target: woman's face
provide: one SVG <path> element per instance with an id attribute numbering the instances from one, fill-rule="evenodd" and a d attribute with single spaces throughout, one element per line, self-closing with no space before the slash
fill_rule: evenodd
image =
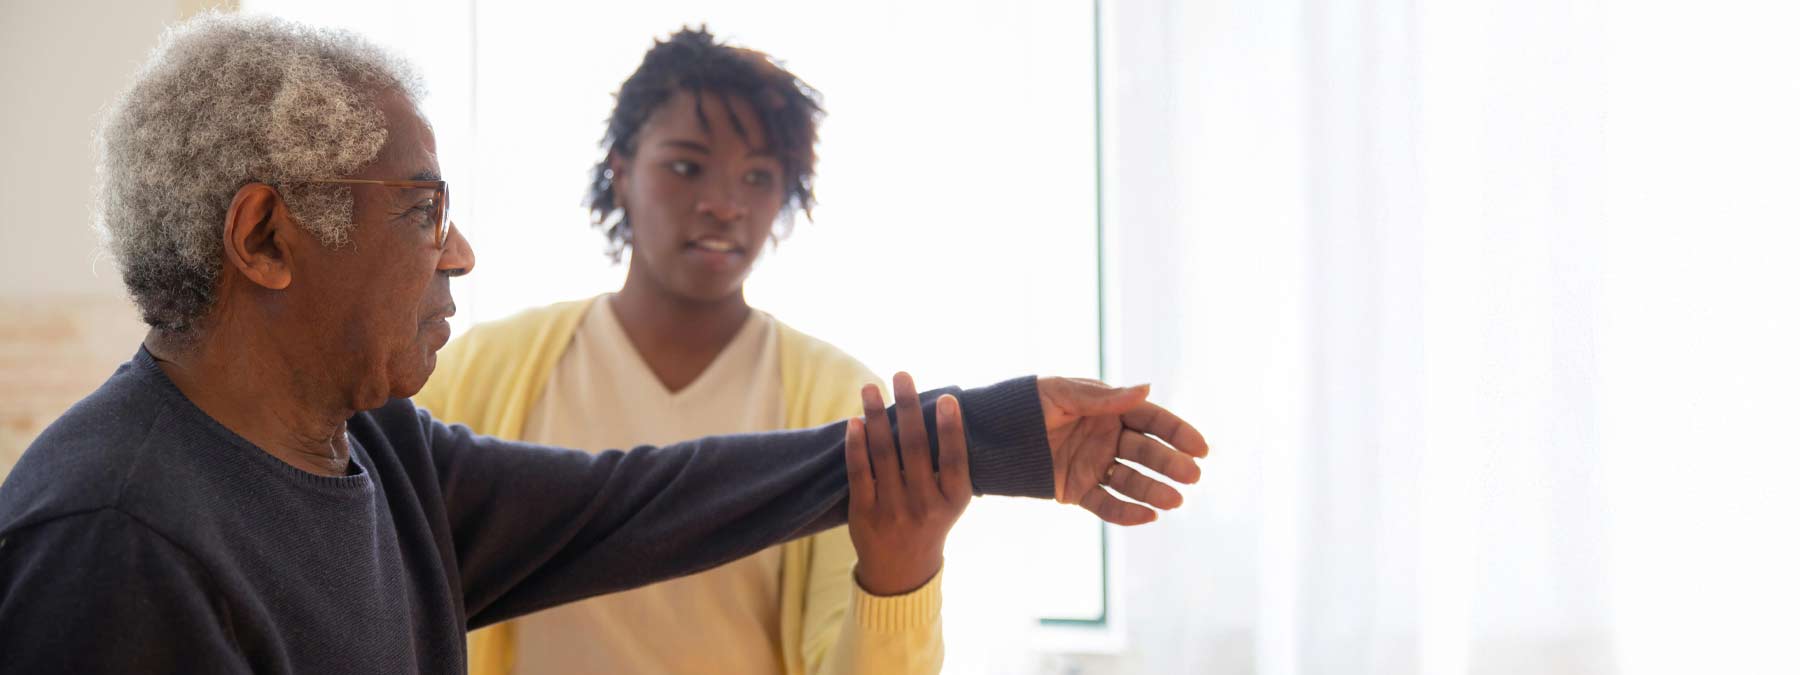
<path id="1" fill-rule="evenodd" d="M 630 276 L 684 300 L 707 302 L 738 296 L 751 267 L 767 240 L 783 203 L 785 180 L 779 160 L 769 151 L 766 134 L 754 109 L 744 100 L 706 93 L 699 97 L 706 125 L 696 113 L 694 93 L 680 90 L 648 117 L 638 135 L 634 157 L 614 157 L 615 196 L 630 225 Z M 732 113 L 742 125 L 742 134 L 731 122 Z"/>

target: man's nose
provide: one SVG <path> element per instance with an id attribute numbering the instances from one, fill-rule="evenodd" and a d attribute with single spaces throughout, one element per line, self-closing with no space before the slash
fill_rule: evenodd
<path id="1" fill-rule="evenodd" d="M 437 270 L 454 277 L 468 274 L 475 266 L 475 257 L 471 245 L 463 235 L 453 221 L 449 227 L 446 243 L 439 260 Z"/>

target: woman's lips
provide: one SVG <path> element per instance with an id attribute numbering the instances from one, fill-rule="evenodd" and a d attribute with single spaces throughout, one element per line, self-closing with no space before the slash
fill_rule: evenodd
<path id="1" fill-rule="evenodd" d="M 687 243 L 683 250 L 683 255 L 711 271 L 720 272 L 740 264 L 745 256 L 742 247 L 726 240 L 714 237 L 704 237 Z"/>
<path id="2" fill-rule="evenodd" d="M 688 242 L 688 246 L 710 252 L 723 253 L 742 253 L 742 247 L 731 241 L 721 238 L 708 236 L 699 238 Z"/>

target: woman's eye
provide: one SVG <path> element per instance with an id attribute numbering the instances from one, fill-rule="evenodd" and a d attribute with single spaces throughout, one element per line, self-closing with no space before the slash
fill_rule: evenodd
<path id="1" fill-rule="evenodd" d="M 687 177 L 691 177 L 699 173 L 699 167 L 696 163 L 685 160 L 677 160 L 670 163 L 669 167 L 672 172 L 680 176 Z"/>
<path id="2" fill-rule="evenodd" d="M 749 185 L 756 186 L 767 186 L 773 182 L 773 177 L 771 172 L 764 170 L 755 170 L 746 174 L 744 178 L 744 182 Z"/>

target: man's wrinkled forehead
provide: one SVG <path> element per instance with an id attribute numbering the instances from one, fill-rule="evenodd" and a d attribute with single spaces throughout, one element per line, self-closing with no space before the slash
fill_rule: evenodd
<path id="1" fill-rule="evenodd" d="M 387 137 L 375 160 L 361 172 L 364 178 L 383 180 L 436 180 L 441 179 L 433 129 L 414 103 L 403 94 L 389 93 L 381 98 L 381 107 L 387 127 Z"/>

